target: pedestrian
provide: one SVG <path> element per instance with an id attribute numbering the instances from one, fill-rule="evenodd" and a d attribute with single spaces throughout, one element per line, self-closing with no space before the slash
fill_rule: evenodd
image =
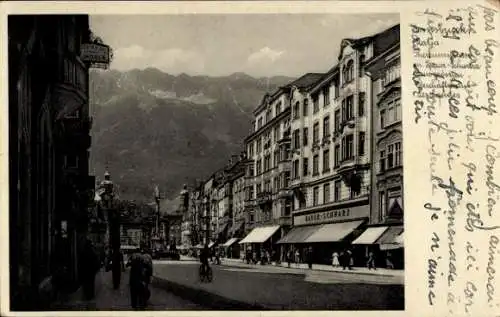
<path id="1" fill-rule="evenodd" d="M 297 249 L 295 253 L 295 261 L 296 267 L 299 267 L 300 265 L 300 253 L 298 249 Z"/>
<path id="2" fill-rule="evenodd" d="M 90 300 L 94 298 L 95 294 L 95 277 L 100 267 L 100 263 L 97 252 L 95 250 L 91 240 L 86 238 L 84 242 L 83 248 L 81 254 L 81 260 L 80 262 L 81 266 L 79 271 L 80 275 L 80 281 L 82 285 L 82 289 L 86 300 Z"/>
<path id="3" fill-rule="evenodd" d="M 348 264 L 347 253 L 344 251 L 342 251 L 340 255 L 340 263 L 343 268 L 344 271 L 347 268 Z"/>
<path id="4" fill-rule="evenodd" d="M 287 253 L 286 258 L 288 266 L 288 268 L 290 268 L 292 259 L 293 258 L 293 254 L 291 249 L 289 249 Z"/>
<path id="5" fill-rule="evenodd" d="M 125 259 L 123 251 L 120 251 L 120 264 L 123 272 L 125 272 Z"/>
<path id="6" fill-rule="evenodd" d="M 132 309 L 144 309 L 150 296 L 149 284 L 152 273 L 152 258 L 142 250 L 132 254 L 126 266 L 130 266 L 129 283 L 131 302 Z"/>
<path id="7" fill-rule="evenodd" d="M 312 269 L 313 259 L 313 251 L 312 246 L 310 246 L 307 253 L 307 260 L 309 269 Z"/>
<path id="8" fill-rule="evenodd" d="M 348 266 L 349 270 L 352 270 L 354 263 L 354 261 L 352 253 L 349 249 L 347 252 L 348 256 Z"/>
<path id="9" fill-rule="evenodd" d="M 386 267 L 389 269 L 394 269 L 394 265 L 392 261 L 392 254 L 389 252 L 387 252 L 386 257 Z"/>
<path id="10" fill-rule="evenodd" d="M 339 267 L 340 266 L 339 259 L 339 255 L 335 250 L 332 255 L 332 265 L 335 269 L 335 267 Z"/>
<path id="11" fill-rule="evenodd" d="M 220 257 L 220 251 L 216 250 L 214 251 L 215 253 L 215 262 L 218 266 L 219 265 L 221 264 Z"/>
<path id="12" fill-rule="evenodd" d="M 375 270 L 376 270 L 375 261 L 373 252 L 369 252 L 367 264 L 368 269 L 371 270 L 373 268 Z"/>

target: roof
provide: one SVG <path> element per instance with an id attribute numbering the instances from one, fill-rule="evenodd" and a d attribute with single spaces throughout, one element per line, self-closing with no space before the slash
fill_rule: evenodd
<path id="1" fill-rule="evenodd" d="M 286 88 L 296 87 L 300 89 L 306 89 L 313 85 L 314 84 L 325 75 L 322 73 L 307 73 L 302 76 L 301 77 L 285 86 Z"/>
<path id="2" fill-rule="evenodd" d="M 391 47 L 399 43 L 400 41 L 400 25 L 398 24 L 391 27 L 380 33 L 376 34 L 373 38 L 373 56 L 376 56 L 382 53 Z"/>
<path id="3" fill-rule="evenodd" d="M 322 73 L 306 73 L 299 78 L 285 85 L 280 87 L 270 94 L 266 93 L 263 98 L 261 103 L 255 108 L 254 113 L 255 115 L 267 102 L 271 102 L 280 95 L 293 87 L 296 87 L 300 89 L 306 89 L 315 84 L 318 80 L 322 78 L 324 74 Z"/>
<path id="4" fill-rule="evenodd" d="M 339 60 L 341 57 L 343 48 L 347 45 L 351 45 L 354 47 L 359 47 L 364 46 L 370 43 L 373 43 L 373 58 L 375 58 L 382 53 L 395 45 L 400 42 L 400 26 L 401 25 L 397 24 L 383 31 L 371 36 L 368 36 L 357 39 L 347 38 L 342 40 L 341 47 L 339 55 Z M 333 74 L 339 70 L 339 65 L 337 64 L 334 66 L 320 78 L 316 82 L 312 90 L 315 91 L 322 87 L 324 83 L 330 80 Z"/>

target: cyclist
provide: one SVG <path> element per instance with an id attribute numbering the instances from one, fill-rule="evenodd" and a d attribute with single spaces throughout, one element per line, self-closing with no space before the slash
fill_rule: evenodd
<path id="1" fill-rule="evenodd" d="M 201 270 L 202 274 L 205 275 L 208 273 L 209 269 L 209 261 L 210 252 L 208 246 L 209 245 L 205 245 L 200 254 Z"/>

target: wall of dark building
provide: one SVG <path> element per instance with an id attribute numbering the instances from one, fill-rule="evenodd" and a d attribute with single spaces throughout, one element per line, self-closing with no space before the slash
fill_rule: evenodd
<path id="1" fill-rule="evenodd" d="M 88 202 L 88 150 L 90 143 L 88 117 L 88 66 L 79 61 L 80 43 L 88 41 L 89 33 L 88 15 L 64 15 L 26 16 L 9 16 L 8 23 L 9 47 L 9 144 L 10 158 L 9 165 L 10 201 L 10 264 L 11 310 L 39 309 L 41 305 L 39 287 L 40 283 L 61 270 L 61 266 L 66 266 L 68 271 L 68 285 L 74 286 L 78 284 L 78 238 L 86 228 L 74 226 L 78 220 L 85 220 L 86 209 Z M 69 169 L 66 163 L 68 153 L 74 153 L 81 163 Z M 69 109 L 80 109 L 78 116 L 68 119 L 61 117 L 62 110 Z M 62 220 L 67 220 L 67 233 L 62 232 Z M 70 125 L 67 120 L 72 120 Z"/>

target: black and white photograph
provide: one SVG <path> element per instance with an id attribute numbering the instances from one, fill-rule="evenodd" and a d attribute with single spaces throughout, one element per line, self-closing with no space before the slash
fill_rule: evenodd
<path id="1" fill-rule="evenodd" d="M 403 142 L 401 90 L 400 13 L 263 13 L 147 14 L 10 14 L 7 19 L 8 49 L 9 252 L 10 311 L 138 311 L 279 310 L 384 311 L 405 309 Z"/>

